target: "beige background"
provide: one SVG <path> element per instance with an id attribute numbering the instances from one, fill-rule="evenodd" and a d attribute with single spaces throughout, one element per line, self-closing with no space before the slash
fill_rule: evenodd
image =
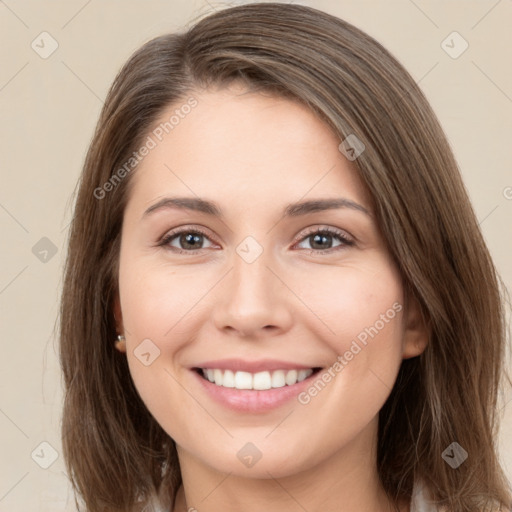
<path id="1" fill-rule="evenodd" d="M 0 399 L 0 511 L 40 511 L 75 510 L 62 461 L 59 427 L 62 394 L 54 326 L 56 322 L 68 224 L 71 216 L 70 200 L 105 94 L 119 68 L 136 48 L 154 36 L 188 26 L 193 17 L 228 5 L 216 2 L 173 0 L 108 1 L 104 0 L 26 1 L 0 0 L 0 24 L 2 64 L 0 69 L 1 145 L 0 225 L 2 241 L 0 279 L 1 350 Z M 511 61 L 512 35 L 512 0 L 448 1 L 406 0 L 382 1 L 340 0 L 300 1 L 346 19 L 375 37 L 400 60 L 420 84 L 437 113 L 456 154 L 477 215 L 492 254 L 508 289 L 512 283 L 512 242 L 510 223 L 512 215 L 512 72 Z M 507 473 L 512 478 L 512 397 L 509 390 L 502 398 L 504 418 L 500 439 L 500 454 Z M 452 58 L 441 44 L 455 30 L 470 46 L 457 58 Z M 32 41 L 40 53 L 51 48 L 49 36 L 37 37 L 45 30 L 59 43 L 56 52 L 44 59 L 31 47 Z M 443 46 L 453 54 L 462 48 L 463 41 L 451 35 Z M 59 457 L 46 469 L 40 466 L 49 464 L 53 453 Z"/>

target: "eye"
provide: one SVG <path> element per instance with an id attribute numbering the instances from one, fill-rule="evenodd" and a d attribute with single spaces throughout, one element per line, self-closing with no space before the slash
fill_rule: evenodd
<path id="1" fill-rule="evenodd" d="M 355 245 L 355 242 L 344 232 L 340 230 L 332 228 L 321 228 L 315 227 L 306 232 L 306 236 L 302 236 L 300 244 L 310 240 L 311 247 L 308 252 L 316 254 L 320 254 L 331 253 Z M 341 242 L 337 245 L 333 246 L 333 239 L 337 239 Z"/>
<path id="2" fill-rule="evenodd" d="M 355 245 L 355 242 L 344 231 L 329 227 L 323 228 L 314 227 L 309 229 L 299 240 L 298 246 L 309 241 L 311 245 L 311 249 L 305 248 L 308 252 L 315 254 L 322 254 L 331 253 L 338 250 L 342 250 L 347 247 Z M 185 227 L 171 231 L 165 235 L 157 245 L 180 254 L 192 254 L 203 249 L 214 247 L 209 237 L 203 230 L 196 228 L 189 228 Z M 203 245 L 206 240 L 210 245 L 204 247 Z M 339 242 L 337 245 L 332 242 L 337 239 Z"/>
<path id="3" fill-rule="evenodd" d="M 190 228 L 181 228 L 170 232 L 165 235 L 157 245 L 182 254 L 189 253 L 189 254 L 205 248 L 206 247 L 201 247 L 205 240 L 211 243 L 210 239 L 205 232 L 197 228 L 192 229 Z"/>

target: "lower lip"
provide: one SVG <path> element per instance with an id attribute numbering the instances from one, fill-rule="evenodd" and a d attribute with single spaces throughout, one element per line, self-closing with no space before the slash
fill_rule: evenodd
<path id="1" fill-rule="evenodd" d="M 307 378 L 302 381 L 292 385 L 286 385 L 280 388 L 273 388 L 266 390 L 241 390 L 234 388 L 229 388 L 217 385 L 204 378 L 196 371 L 192 369 L 192 372 L 206 391 L 211 397 L 215 401 L 229 408 L 239 412 L 252 413 L 259 413 L 268 411 L 279 407 L 292 399 L 302 392 L 320 372 L 315 372 Z"/>

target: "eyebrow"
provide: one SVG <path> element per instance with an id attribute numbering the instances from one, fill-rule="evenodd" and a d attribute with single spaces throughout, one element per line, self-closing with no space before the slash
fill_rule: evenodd
<path id="1" fill-rule="evenodd" d="M 333 199 L 320 199 L 304 201 L 290 204 L 283 209 L 283 217 L 296 217 L 316 212 L 335 209 L 347 208 L 365 213 L 366 215 L 371 216 L 368 210 L 360 204 L 345 198 L 337 198 Z M 143 219 L 158 210 L 174 208 L 196 211 L 220 218 L 224 218 L 221 208 L 214 202 L 199 198 L 185 197 L 165 197 L 150 207 L 143 213 Z"/>

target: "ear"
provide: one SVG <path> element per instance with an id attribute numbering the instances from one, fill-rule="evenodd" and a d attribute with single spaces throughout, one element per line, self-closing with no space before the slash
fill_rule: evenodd
<path id="1" fill-rule="evenodd" d="M 114 299 L 113 304 L 113 312 L 116 326 L 116 330 L 117 334 L 125 335 L 120 302 L 119 292 L 117 292 Z M 126 340 L 120 340 L 116 339 L 115 344 L 116 349 L 121 352 L 126 353 Z"/>
<path id="2" fill-rule="evenodd" d="M 428 343 L 430 336 L 430 329 L 423 314 L 419 303 L 413 293 L 407 293 L 406 306 L 404 314 L 404 328 L 403 351 L 403 359 L 407 359 L 418 356 L 423 353 Z"/>

